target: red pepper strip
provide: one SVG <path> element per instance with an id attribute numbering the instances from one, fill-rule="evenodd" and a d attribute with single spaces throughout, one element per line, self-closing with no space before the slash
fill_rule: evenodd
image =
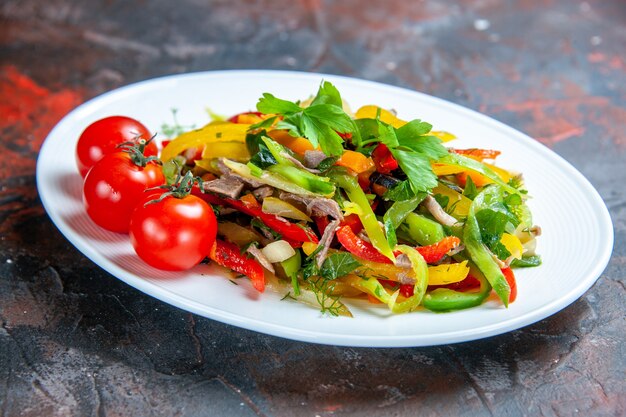
<path id="1" fill-rule="evenodd" d="M 372 172 L 368 171 L 364 171 L 357 176 L 358 183 L 362 190 L 367 193 L 370 191 L 370 182 L 369 178 L 370 178 Z"/>
<path id="2" fill-rule="evenodd" d="M 206 201 L 212 204 L 222 205 L 226 205 L 251 216 L 259 218 L 264 224 L 279 234 L 288 241 L 303 242 L 309 241 L 315 243 L 319 242 L 318 238 L 311 230 L 307 230 L 297 225 L 284 220 L 273 214 L 264 213 L 260 207 L 252 207 L 244 202 L 237 200 L 226 198 L 221 198 L 211 194 L 203 194 L 201 197 Z"/>
<path id="3" fill-rule="evenodd" d="M 328 218 L 328 216 L 316 216 L 312 218 L 314 218 L 319 234 L 322 235 L 330 222 Z"/>
<path id="4" fill-rule="evenodd" d="M 455 236 L 450 236 L 442 238 L 442 240 L 434 244 L 426 246 L 415 248 L 424 258 L 427 263 L 435 263 L 439 261 L 451 250 L 457 247 L 460 243 L 460 239 Z"/>
<path id="5" fill-rule="evenodd" d="M 265 286 L 264 270 L 260 263 L 253 259 L 249 258 L 244 254 L 241 253 L 239 248 L 234 244 L 220 240 L 216 240 L 210 252 L 209 257 L 218 264 L 222 266 L 247 276 L 251 281 L 254 288 L 260 292 L 264 292 Z"/>
<path id="6" fill-rule="evenodd" d="M 336 235 L 339 241 L 347 251 L 355 255 L 364 259 L 376 262 L 390 264 L 391 261 L 374 248 L 372 244 L 358 237 L 350 226 L 343 226 L 337 231 Z M 434 244 L 415 248 L 424 258 L 427 263 L 435 263 L 442 259 L 450 250 L 456 247 L 460 244 L 460 238 L 453 236 L 449 236 Z M 400 252 L 393 253 L 398 256 Z"/>
<path id="7" fill-rule="evenodd" d="M 352 137 L 352 133 L 350 132 L 345 133 L 337 132 L 336 132 L 341 138 L 345 140 L 347 139 L 351 139 Z"/>
<path id="8" fill-rule="evenodd" d="M 400 293 L 403 297 L 408 298 L 414 295 L 414 284 L 401 284 L 395 281 L 378 279 L 381 284 L 389 286 L 393 291 L 399 290 Z"/>
<path id="9" fill-rule="evenodd" d="M 233 123 L 239 123 L 239 116 L 244 115 L 253 115 L 261 117 L 263 114 L 259 112 L 244 112 L 235 115 L 229 118 L 227 121 Z"/>
<path id="10" fill-rule="evenodd" d="M 502 153 L 496 150 L 483 149 L 475 148 L 471 148 L 469 149 L 449 149 L 450 152 L 457 154 L 473 157 L 480 159 L 480 160 L 485 159 L 494 159 Z"/>
<path id="11" fill-rule="evenodd" d="M 380 143 L 374 150 L 371 155 L 375 165 L 378 172 L 382 174 L 388 174 L 392 171 L 398 168 L 398 163 L 391 153 L 391 152 L 385 144 Z"/>
<path id="12" fill-rule="evenodd" d="M 340 226 L 349 226 L 355 234 L 360 232 L 363 228 L 363 226 L 358 216 L 358 215 L 354 213 L 344 217 L 344 219 L 341 223 Z"/>
<path id="13" fill-rule="evenodd" d="M 515 277 L 513 272 L 511 268 L 502 268 L 501 270 L 510 288 L 509 303 L 511 303 L 515 301 L 517 294 L 517 287 Z"/>
<path id="14" fill-rule="evenodd" d="M 383 255 L 370 243 L 358 237 L 349 225 L 347 225 L 339 228 L 336 233 L 336 237 L 344 248 L 355 256 L 368 260 L 376 262 L 389 264 L 391 261 L 387 257 Z"/>

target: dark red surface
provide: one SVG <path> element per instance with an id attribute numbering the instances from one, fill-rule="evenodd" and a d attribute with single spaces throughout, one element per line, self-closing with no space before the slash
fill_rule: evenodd
<path id="1" fill-rule="evenodd" d="M 4 0 L 0 5 L 0 376 L 0 416 L 170 416 L 174 415 L 353 416 L 373 415 L 620 416 L 626 413 L 625 288 L 626 252 L 626 3 L 618 0 L 570 1 L 400 1 L 378 2 L 336 1 L 134 1 Z M 115 87 L 155 76 L 192 71 L 237 68 L 291 69 L 349 75 L 419 90 L 476 109 L 523 131 L 554 149 L 591 179 L 607 203 L 615 225 L 616 242 L 611 262 L 597 284 L 579 300 L 553 317 L 505 335 L 471 343 L 420 349 L 354 349 L 304 344 L 242 330 L 183 312 L 142 294 L 100 270 L 65 241 L 47 217 L 37 197 L 34 177 L 37 152 L 47 133 L 62 116 L 84 100 Z M 576 206 L 574 196 L 563 208 Z"/>

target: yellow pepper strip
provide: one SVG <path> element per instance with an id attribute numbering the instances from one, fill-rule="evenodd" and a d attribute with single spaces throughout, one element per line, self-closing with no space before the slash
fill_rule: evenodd
<path id="1" fill-rule="evenodd" d="M 308 256 L 312 254 L 317 248 L 318 244 L 311 242 L 303 242 L 302 247 L 303 252 Z"/>
<path id="2" fill-rule="evenodd" d="M 522 254 L 524 250 L 523 246 L 520 240 L 517 236 L 510 234 L 504 233 L 500 241 L 506 248 L 511 254 L 514 258 L 518 259 L 522 259 Z"/>
<path id="3" fill-rule="evenodd" d="M 445 264 L 434 266 L 428 266 L 428 285 L 445 285 L 462 281 L 466 278 L 469 272 L 469 268 L 466 261 L 461 262 L 461 263 Z"/>
<path id="4" fill-rule="evenodd" d="M 164 163 L 175 157 L 187 149 L 192 148 L 197 148 L 205 145 L 223 141 L 237 141 L 245 144 L 245 138 L 249 125 L 245 124 L 234 124 L 210 124 L 200 129 L 184 133 L 173 140 L 164 148 L 161 154 L 161 159 Z"/>
<path id="5" fill-rule="evenodd" d="M 294 137 L 289 134 L 287 130 L 273 130 L 268 132 L 268 136 L 280 144 L 288 148 L 294 152 L 300 155 L 304 155 L 305 151 L 310 150 L 314 150 L 312 143 L 308 140 L 304 138 L 300 137 Z"/>
<path id="6" fill-rule="evenodd" d="M 458 219 L 467 217 L 468 212 L 471 205 L 471 200 L 459 193 L 444 185 L 438 184 L 432 191 L 432 195 L 440 194 L 449 198 L 448 207 L 453 207 L 454 208 L 450 214 L 454 217 Z"/>
<path id="7" fill-rule="evenodd" d="M 464 166 L 435 162 L 431 164 L 433 171 L 437 176 L 441 176 L 457 174 L 461 174 L 463 177 L 470 176 L 476 186 L 481 187 L 494 181 L 477 172 L 469 170 L 467 170 Z M 508 171 L 491 164 L 482 163 L 489 168 L 503 180 L 506 184 L 514 175 Z"/>
<path id="8" fill-rule="evenodd" d="M 247 162 L 251 156 L 245 143 L 246 142 L 234 141 L 225 141 L 223 142 L 218 142 L 210 144 L 210 146 L 206 146 L 202 153 L 202 159 L 212 159 L 224 157 L 241 162 Z"/>
<path id="9" fill-rule="evenodd" d="M 367 105 L 358 109 L 355 115 L 355 119 L 375 119 L 380 110 L 380 120 L 394 127 L 394 128 L 398 128 L 406 124 L 407 122 L 403 120 L 396 117 L 393 113 L 389 111 L 373 105 Z"/>
<path id="10" fill-rule="evenodd" d="M 358 174 L 369 170 L 375 166 L 372 159 L 359 152 L 348 150 L 343 152 L 341 157 L 336 161 L 336 165 L 343 166 L 350 169 Z"/>
<path id="11" fill-rule="evenodd" d="M 438 138 L 443 142 L 447 142 L 456 139 L 456 136 L 448 132 L 442 131 L 432 131 L 428 133 L 428 135 L 437 137 Z"/>
<path id="12" fill-rule="evenodd" d="M 515 175 L 508 171 L 496 166 L 492 164 L 484 163 L 488 167 L 498 175 L 503 181 L 508 182 L 511 178 L 515 177 Z"/>
<path id="13" fill-rule="evenodd" d="M 461 166 L 435 162 L 431 163 L 431 167 L 436 176 L 442 176 L 456 174 L 463 172 L 467 169 Z"/>

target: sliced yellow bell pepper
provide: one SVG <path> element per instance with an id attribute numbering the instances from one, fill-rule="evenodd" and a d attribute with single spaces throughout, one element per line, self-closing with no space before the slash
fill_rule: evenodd
<path id="1" fill-rule="evenodd" d="M 356 173 L 359 174 L 375 167 L 374 163 L 372 159 L 359 152 L 348 150 L 343 152 L 341 157 L 336 161 L 336 165 L 343 166 L 350 169 Z"/>
<path id="2" fill-rule="evenodd" d="M 310 255 L 317 249 L 318 245 L 318 244 L 311 242 L 303 242 L 302 247 L 303 252 L 308 256 Z"/>
<path id="3" fill-rule="evenodd" d="M 510 252 L 513 257 L 517 259 L 521 259 L 524 248 L 520 240 L 517 236 L 508 233 L 504 233 L 500 241 L 506 248 Z"/>
<path id="4" fill-rule="evenodd" d="M 449 198 L 448 207 L 454 207 L 451 215 L 456 218 L 463 218 L 467 217 L 468 212 L 471 205 L 471 200 L 459 193 L 444 185 L 438 184 L 432 191 L 433 195 L 440 194 Z"/>
<path id="5" fill-rule="evenodd" d="M 184 133 L 173 140 L 164 148 L 161 154 L 161 159 L 164 163 L 175 157 L 187 149 L 192 148 L 197 148 L 205 145 L 223 141 L 238 142 L 245 143 L 245 138 L 249 125 L 243 124 L 222 123 L 220 124 L 209 124 L 200 129 Z"/>
<path id="6" fill-rule="evenodd" d="M 475 185 L 481 187 L 494 181 L 477 172 L 469 170 L 463 166 L 437 162 L 431 164 L 433 171 L 437 176 L 441 176 L 457 174 L 462 174 L 464 177 L 469 175 L 472 179 Z M 506 183 L 515 176 L 512 173 L 494 165 L 485 163 L 482 164 L 489 168 L 503 180 Z"/>
<path id="7" fill-rule="evenodd" d="M 435 136 L 444 142 L 447 142 L 456 139 L 456 136 L 451 133 L 444 131 L 432 131 L 428 133 L 428 135 Z"/>
<path id="8" fill-rule="evenodd" d="M 245 143 L 238 141 L 225 141 L 221 142 L 211 143 L 210 146 L 206 146 L 202 153 L 202 159 L 212 159 L 224 157 L 241 162 L 247 162 L 251 156 Z"/>
<path id="9" fill-rule="evenodd" d="M 355 115 L 355 119 L 375 119 L 380 110 L 380 120 L 385 123 L 389 124 L 395 128 L 398 128 L 406 124 L 407 122 L 399 118 L 391 112 L 374 105 L 367 105 L 358 109 Z"/>
<path id="10" fill-rule="evenodd" d="M 460 263 L 445 264 L 434 266 L 428 266 L 428 285 L 446 285 L 462 281 L 467 277 L 470 268 L 467 264 L 467 260 Z"/>

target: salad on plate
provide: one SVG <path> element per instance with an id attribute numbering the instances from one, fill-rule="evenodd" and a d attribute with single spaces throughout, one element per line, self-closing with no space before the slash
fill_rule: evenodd
<path id="1" fill-rule="evenodd" d="M 268 288 L 290 299 L 310 304 L 332 315 L 352 316 L 345 299 L 360 299 L 387 307 L 392 313 L 406 313 L 421 309 L 444 312 L 479 306 L 490 296 L 506 307 L 516 299 L 517 291 L 514 268 L 538 266 L 542 261 L 535 251 L 540 228 L 533 224 L 522 176 L 494 164 L 500 152 L 492 149 L 459 149 L 448 145 L 456 137 L 421 120 L 403 121 L 392 111 L 369 104 L 353 112 L 330 82 L 322 82 L 316 95 L 299 103 L 285 100 L 266 92 L 257 102 L 256 111 L 241 113 L 226 119 L 213 115 L 213 121 L 198 129 L 188 129 L 177 124 L 161 129 L 173 139 L 162 141 L 160 150 L 144 125 L 128 117 L 115 116 L 102 119 L 89 126 L 79 138 L 76 155 L 79 170 L 84 177 L 83 194 L 86 210 L 93 222 L 110 231 L 127 233 L 138 256 L 151 266 L 166 270 L 186 270 L 202 262 L 214 262 L 232 271 L 234 284 L 246 277 L 260 293 Z"/>

